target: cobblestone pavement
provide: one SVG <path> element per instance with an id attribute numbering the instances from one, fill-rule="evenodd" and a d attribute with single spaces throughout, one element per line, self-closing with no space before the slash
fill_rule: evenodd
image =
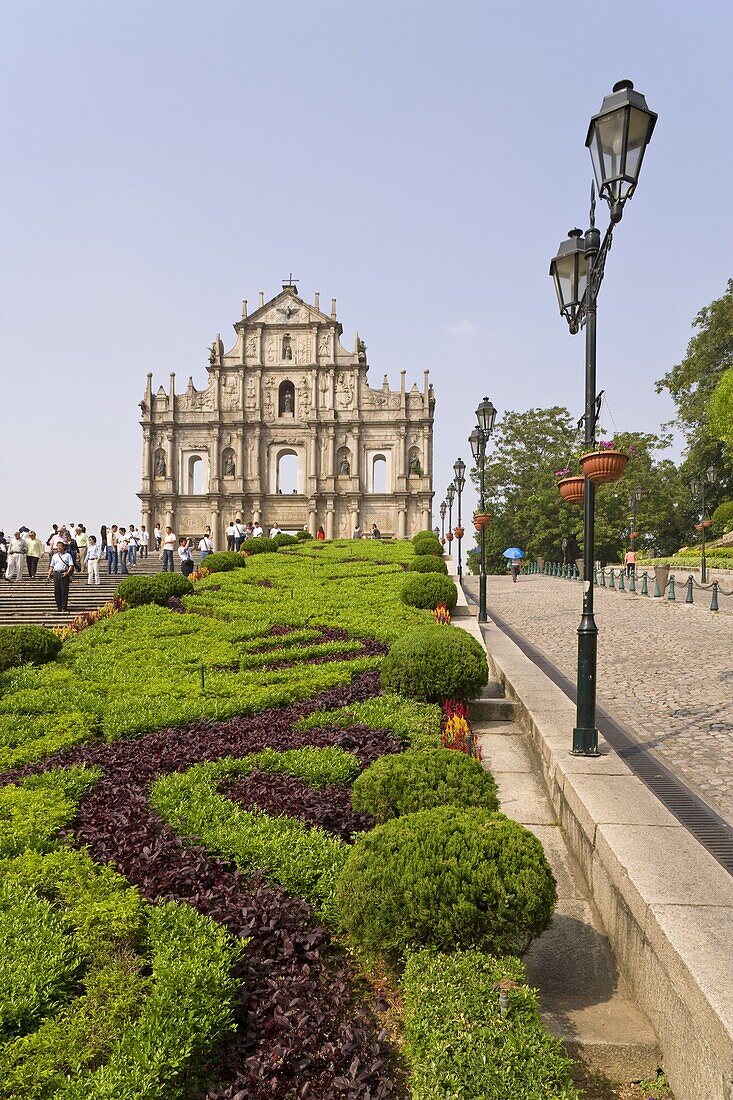
<path id="1" fill-rule="evenodd" d="M 733 606 L 714 615 L 699 606 L 637 596 L 595 588 L 595 613 L 599 631 L 597 700 L 725 818 L 733 824 Z M 576 681 L 577 629 L 581 611 L 582 594 L 580 582 L 527 574 L 513 584 L 510 577 L 490 576 L 486 579 L 489 618 L 492 610 L 540 650 L 561 672 Z M 478 578 L 466 578 L 468 592 L 477 600 Z"/>

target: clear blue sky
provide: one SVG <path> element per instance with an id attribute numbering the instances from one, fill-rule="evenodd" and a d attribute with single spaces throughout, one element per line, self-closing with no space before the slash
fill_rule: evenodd
<path id="1" fill-rule="evenodd" d="M 404 367 L 411 383 L 429 366 L 436 391 L 436 502 L 442 497 L 456 454 L 469 458 L 467 439 L 477 401 L 487 393 L 500 410 L 561 403 L 580 415 L 583 390 L 583 337 L 571 338 L 558 313 L 547 265 L 568 228 L 586 225 L 590 164 L 584 141 L 588 121 L 616 80 L 629 76 L 660 116 L 637 192 L 620 225 L 606 271 L 599 312 L 599 378 L 619 430 L 654 430 L 674 413 L 670 400 L 655 395 L 653 382 L 683 356 L 696 310 L 721 294 L 731 271 L 731 110 L 733 7 L 728 0 L 595 3 L 562 2 L 322 2 L 270 4 L 141 0 L 118 3 L 5 0 L 0 13 L 0 237 L 3 247 L 0 328 L 3 382 L 1 524 L 46 527 L 51 521 L 124 522 L 136 518 L 141 459 L 138 403 L 150 370 L 157 384 L 175 369 L 179 385 L 205 382 L 206 349 L 218 330 L 228 343 L 244 297 L 273 296 L 291 269 L 305 298 L 336 296 L 348 347 L 357 328 L 367 343 L 373 385 L 387 372 L 394 387 Z"/>

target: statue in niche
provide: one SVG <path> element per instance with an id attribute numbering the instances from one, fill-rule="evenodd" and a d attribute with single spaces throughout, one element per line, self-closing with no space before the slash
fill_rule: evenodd
<path id="1" fill-rule="evenodd" d="M 339 467 L 339 476 L 350 476 L 350 464 L 346 456 L 342 456 L 340 460 Z"/>
<path id="2" fill-rule="evenodd" d="M 155 456 L 155 476 L 161 478 L 166 478 L 166 464 L 165 455 L 162 450 L 157 450 Z"/>
<path id="3" fill-rule="evenodd" d="M 283 412 L 287 415 L 292 415 L 294 410 L 293 395 L 289 389 L 284 392 L 283 399 Z"/>
<path id="4" fill-rule="evenodd" d="M 283 361 L 292 361 L 293 357 L 291 339 L 289 336 L 284 336 L 282 343 L 282 357 Z"/>
<path id="5" fill-rule="evenodd" d="M 231 451 L 227 451 L 224 456 L 223 469 L 223 473 L 224 477 L 235 477 L 235 466 L 234 457 Z"/>
<path id="6" fill-rule="evenodd" d="M 418 454 L 414 454 L 410 457 L 409 466 L 409 474 L 417 476 L 422 476 L 422 469 Z"/>

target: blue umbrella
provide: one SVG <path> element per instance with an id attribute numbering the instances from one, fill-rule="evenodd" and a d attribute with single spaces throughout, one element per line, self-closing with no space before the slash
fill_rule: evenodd
<path id="1" fill-rule="evenodd" d="M 503 556 L 510 559 L 514 560 L 524 558 L 525 554 L 521 549 L 514 547 L 509 548 L 503 552 Z"/>

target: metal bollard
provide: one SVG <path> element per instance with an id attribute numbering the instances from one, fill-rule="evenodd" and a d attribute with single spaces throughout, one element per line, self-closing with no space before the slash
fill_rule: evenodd
<path id="1" fill-rule="evenodd" d="M 630 573 L 629 584 L 629 592 L 636 594 L 636 582 L 635 569 Z"/>
<path id="2" fill-rule="evenodd" d="M 623 566 L 619 572 L 619 577 L 618 590 L 625 593 L 625 582 L 624 571 Z"/>
<path id="3" fill-rule="evenodd" d="M 675 577 L 673 573 L 668 580 L 669 588 L 668 601 L 676 601 L 675 586 Z"/>
<path id="4" fill-rule="evenodd" d="M 660 590 L 658 581 L 655 572 L 653 598 L 661 598 L 662 594 Z"/>
<path id="5" fill-rule="evenodd" d="M 594 585 L 598 585 L 598 577 L 597 568 L 594 564 L 593 573 L 593 583 Z"/>
<path id="6" fill-rule="evenodd" d="M 605 566 L 601 570 L 599 586 L 602 587 L 606 587 Z"/>
<path id="7" fill-rule="evenodd" d="M 611 567 L 610 572 L 609 589 L 615 590 L 616 586 L 615 579 L 615 572 L 613 567 Z"/>
<path id="8" fill-rule="evenodd" d="M 642 575 L 642 585 L 641 596 L 648 596 L 648 574 L 645 570 Z"/>
<path id="9" fill-rule="evenodd" d="M 718 597 L 718 589 L 719 585 L 717 581 L 713 581 L 712 586 L 712 596 L 711 600 L 710 611 L 719 612 Z"/>
<path id="10" fill-rule="evenodd" d="M 694 579 L 690 574 L 686 583 L 686 596 L 685 601 L 688 605 L 694 603 L 693 596 Z"/>

